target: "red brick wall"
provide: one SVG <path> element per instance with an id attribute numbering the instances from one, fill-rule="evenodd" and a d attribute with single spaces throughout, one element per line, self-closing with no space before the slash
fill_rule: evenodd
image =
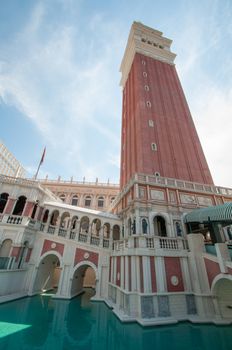
<path id="1" fill-rule="evenodd" d="M 121 257 L 119 256 L 117 256 L 116 259 L 116 285 L 119 286 L 120 286 L 121 276 L 120 265 L 120 261 Z M 119 280 L 118 278 L 119 276 Z"/>
<path id="2" fill-rule="evenodd" d="M 182 274 L 180 260 L 178 257 L 165 257 L 164 260 L 166 275 L 167 287 L 167 291 L 170 292 L 179 292 L 184 291 L 183 279 Z M 171 281 L 172 276 L 176 276 L 178 279 L 178 283 L 177 285 L 173 285 Z"/>
<path id="3" fill-rule="evenodd" d="M 98 260 L 99 256 L 98 253 L 97 253 L 87 250 L 76 248 L 76 250 L 74 262 L 74 266 L 80 262 L 84 261 L 88 262 L 89 261 L 98 266 Z M 86 258 L 84 256 L 86 253 L 90 255 L 88 256 L 90 257 Z"/>
<path id="4" fill-rule="evenodd" d="M 11 257 L 15 257 L 16 259 L 17 262 L 18 260 L 20 255 L 21 249 L 21 247 L 13 247 L 11 254 Z"/>
<path id="5" fill-rule="evenodd" d="M 16 199 L 10 198 L 9 197 L 4 211 L 4 214 L 11 214 L 13 210 L 14 204 L 15 206 Z"/>
<path id="6" fill-rule="evenodd" d="M 151 276 L 152 288 L 152 292 L 157 292 L 156 276 L 154 260 L 154 258 L 152 255 L 150 258 L 150 264 Z"/>
<path id="7" fill-rule="evenodd" d="M 137 53 L 135 56 L 123 93 L 122 139 L 121 156 L 121 186 L 124 186 L 132 175 L 136 172 L 152 174 L 157 171 L 164 177 L 176 178 L 203 183 L 213 183 L 211 175 L 198 137 L 185 97 L 174 66 L 153 59 Z M 157 151 L 151 151 L 151 142 L 157 143 Z M 149 127 L 148 122 L 149 118 L 154 121 L 154 127 Z M 151 101 L 151 108 L 146 106 L 146 101 Z M 149 85 L 150 90 L 146 91 L 144 86 Z M 145 66 L 141 64 L 142 59 L 146 62 Z M 147 74 L 147 79 L 143 75 L 144 70 Z"/>
<path id="8" fill-rule="evenodd" d="M 45 240 L 43 246 L 41 253 L 42 256 L 45 253 L 49 251 L 54 251 L 58 252 L 61 256 L 63 256 L 64 248 L 64 244 L 59 243 L 49 240 Z M 55 249 L 54 247 L 53 249 L 51 246 L 54 242 L 56 245 Z"/>
<path id="9" fill-rule="evenodd" d="M 210 286 L 211 287 L 213 279 L 219 274 L 221 273 L 220 269 L 219 264 L 206 258 L 204 258 L 206 269 Z"/>
<path id="10" fill-rule="evenodd" d="M 29 248 L 27 252 L 26 258 L 25 261 L 28 262 L 29 262 L 31 256 L 32 250 L 32 248 Z"/>
<path id="11" fill-rule="evenodd" d="M 30 217 L 33 211 L 33 210 L 35 203 L 28 201 L 27 201 L 25 205 L 25 207 L 23 211 L 23 216 L 28 216 Z"/>

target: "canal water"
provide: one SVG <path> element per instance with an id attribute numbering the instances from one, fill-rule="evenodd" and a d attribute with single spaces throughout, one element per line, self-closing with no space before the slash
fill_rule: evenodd
<path id="1" fill-rule="evenodd" d="M 65 300 L 58 300 L 54 299 L 48 294 L 25 298 L 12 302 L 0 305 L 0 350 L 84 350 L 165 350 L 232 350 L 232 326 L 197 325 L 185 322 L 176 325 L 144 328 L 135 323 L 124 324 L 120 322 L 108 307 L 103 303 L 89 301 L 93 291 L 87 289 L 86 293 L 69 301 Z"/>

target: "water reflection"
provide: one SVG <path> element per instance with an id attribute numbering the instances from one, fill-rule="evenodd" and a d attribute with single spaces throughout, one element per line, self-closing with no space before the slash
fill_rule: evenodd
<path id="1" fill-rule="evenodd" d="M 210 325 L 193 325 L 189 323 L 183 323 L 172 326 L 155 327 L 143 328 L 134 323 L 128 324 L 122 324 L 103 303 L 90 302 L 91 291 L 87 291 L 85 294 L 70 301 L 52 299 L 50 296 L 39 296 L 28 298 L 6 304 L 0 305 L 0 322 L 8 322 L 31 325 L 31 327 L 10 335 L 0 338 L 0 350 L 12 350 L 16 349 L 29 350 L 43 350 L 47 349 L 52 350 L 97 350 L 101 349 L 120 350 L 141 350 L 156 349 L 189 350 L 219 350 L 227 350 L 232 349 L 232 338 L 231 336 L 232 326 L 228 326 L 218 327 Z"/>

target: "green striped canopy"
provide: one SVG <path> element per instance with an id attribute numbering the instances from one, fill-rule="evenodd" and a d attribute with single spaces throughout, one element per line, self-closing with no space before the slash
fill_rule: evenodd
<path id="1" fill-rule="evenodd" d="M 194 210 L 186 215 L 185 214 L 184 221 L 186 223 L 197 222 L 204 223 L 202 222 L 215 221 L 232 221 L 232 202 L 229 202 L 222 205 L 208 207 L 206 208 L 198 209 Z"/>

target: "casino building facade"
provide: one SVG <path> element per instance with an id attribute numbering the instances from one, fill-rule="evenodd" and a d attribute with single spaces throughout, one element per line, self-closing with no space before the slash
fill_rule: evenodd
<path id="1" fill-rule="evenodd" d="M 194 322 L 213 322 L 217 324 L 232 323 L 232 189 L 215 186 L 211 176 L 174 64 L 175 54 L 170 51 L 171 41 L 164 37 L 162 33 L 137 22 L 133 22 L 121 66 L 123 98 L 121 144 L 120 188 L 109 184 L 63 183 L 59 181 L 37 181 L 6 176 L 0 176 L 0 301 L 4 302 L 24 296 L 37 294 L 53 289 L 53 297 L 70 299 L 83 292 L 84 287 L 95 288 L 94 300 L 105 301 L 122 321 L 136 321 L 143 325 L 158 325 L 187 320 Z"/>

